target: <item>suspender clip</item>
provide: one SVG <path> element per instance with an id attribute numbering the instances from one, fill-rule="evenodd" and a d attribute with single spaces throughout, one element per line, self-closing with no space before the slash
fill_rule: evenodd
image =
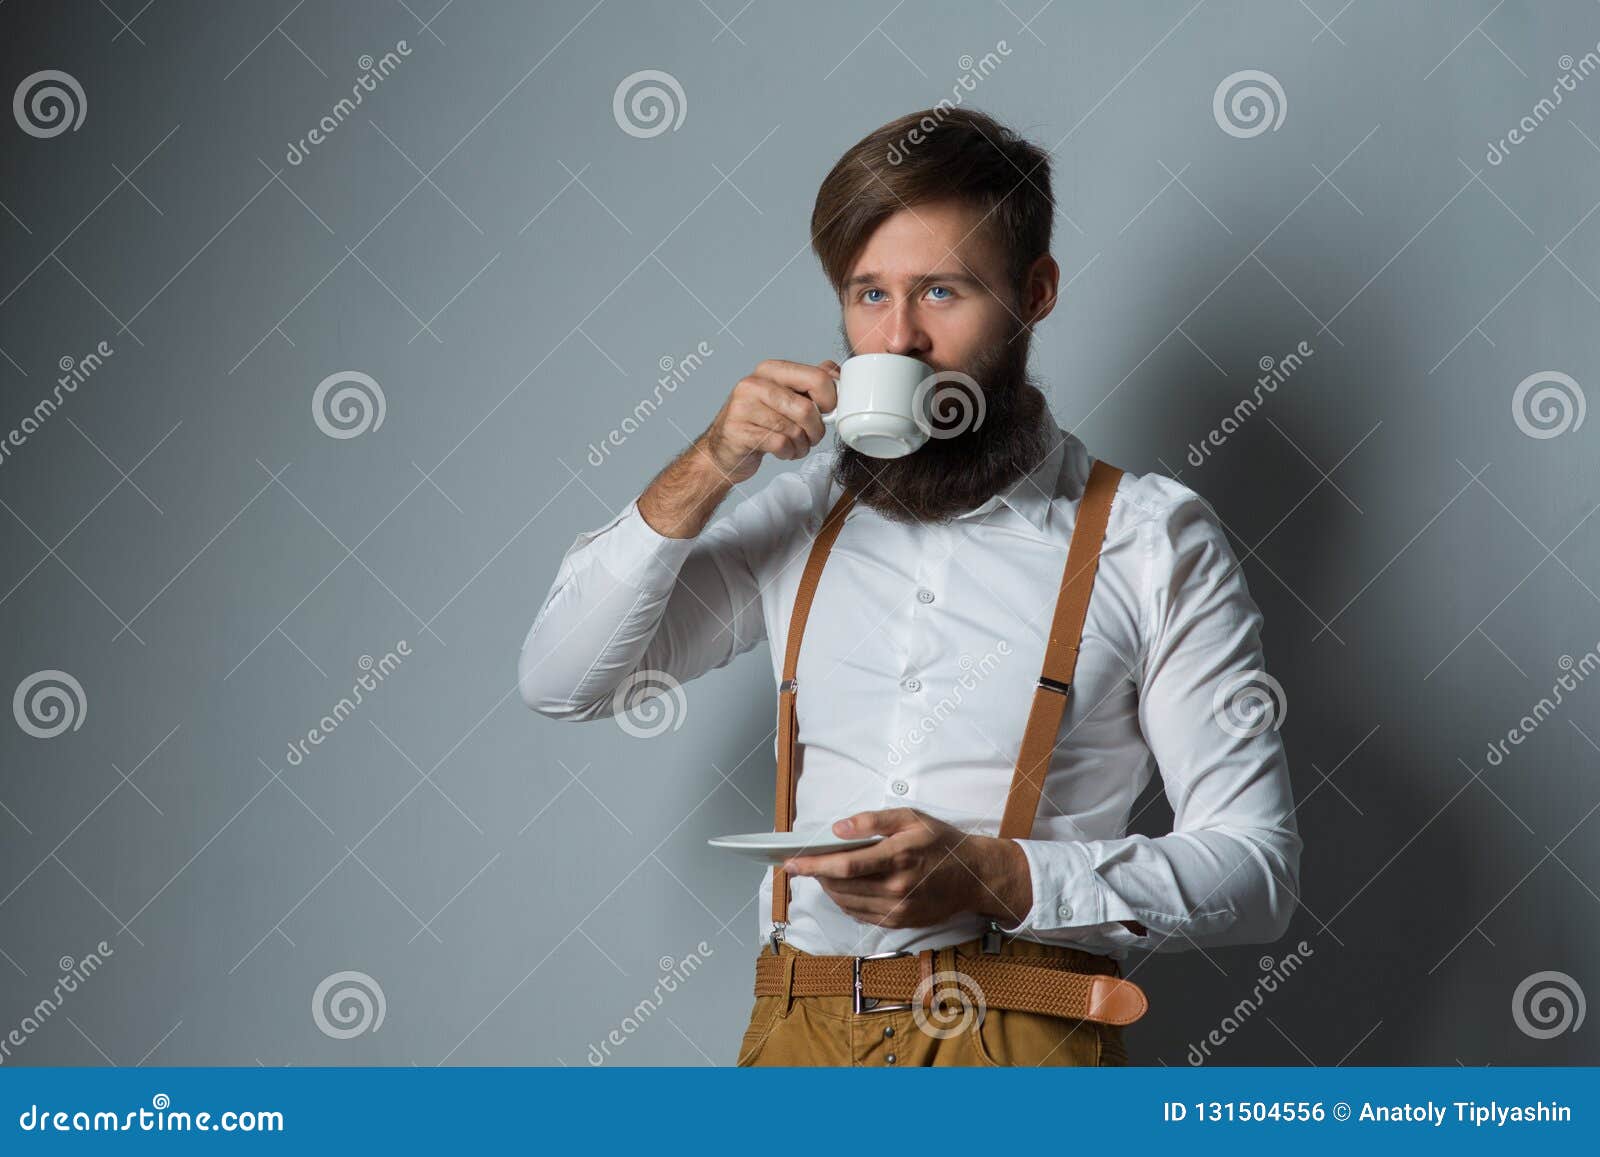
<path id="1" fill-rule="evenodd" d="M 798 683 L 797 679 L 793 678 L 789 678 L 782 681 L 779 686 L 778 690 L 780 694 L 785 693 L 793 693 L 797 691 Z"/>
<path id="2" fill-rule="evenodd" d="M 1002 941 L 1002 934 L 998 921 L 990 920 L 982 939 L 982 951 L 986 954 L 996 954 L 1000 952 Z"/>
<path id="3" fill-rule="evenodd" d="M 1057 680 L 1041 675 L 1038 679 L 1037 684 L 1039 688 L 1055 692 L 1065 697 L 1071 694 L 1071 683 Z"/>
<path id="4" fill-rule="evenodd" d="M 784 940 L 787 926 L 787 922 L 782 921 L 778 921 L 773 923 L 769 937 L 773 952 L 775 956 L 779 954 L 778 944 Z"/>

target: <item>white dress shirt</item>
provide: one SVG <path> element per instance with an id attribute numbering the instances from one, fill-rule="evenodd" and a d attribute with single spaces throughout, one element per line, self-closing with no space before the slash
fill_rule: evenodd
<path id="1" fill-rule="evenodd" d="M 1119 957 L 1131 949 L 1268 941 L 1282 934 L 1295 905 L 1300 846 L 1279 731 L 1216 704 L 1245 684 L 1262 685 L 1261 615 L 1212 510 L 1195 492 L 1164 476 L 1127 474 L 1120 481 L 1101 553 L 1071 695 L 1030 839 L 1020 840 L 1032 878 L 1033 907 L 1008 933 Z M 1070 537 L 1092 459 L 1080 439 L 1057 427 L 1054 452 L 1015 485 L 945 525 L 895 523 L 857 502 L 840 530 L 817 591 L 798 661 L 797 828 L 818 827 L 859 811 L 909 806 L 975 834 L 996 836 L 1043 656 Z M 554 719 L 586 720 L 614 715 L 613 692 L 635 671 L 658 671 L 684 683 L 768 639 L 777 685 L 795 593 L 812 541 L 841 489 L 830 480 L 830 443 L 686 540 L 662 536 L 644 520 L 635 504 L 572 543 L 520 652 L 520 692 L 527 705 Z M 786 939 L 805 952 L 855 955 L 946 946 L 980 935 L 987 923 L 971 912 L 923 929 L 884 929 L 847 917 L 812 878 L 794 878 Z M 1126 836 L 1131 808 L 1157 770 L 1175 816 L 1171 835 Z M 758 904 L 762 936 L 770 926 L 772 873 L 763 869 Z"/>

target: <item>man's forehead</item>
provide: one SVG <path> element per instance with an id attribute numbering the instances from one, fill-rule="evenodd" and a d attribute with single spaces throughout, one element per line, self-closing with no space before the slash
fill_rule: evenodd
<path id="1" fill-rule="evenodd" d="M 915 280 L 940 272 L 963 273 L 980 281 L 995 273 L 1003 263 L 1003 254 L 980 209 L 953 201 L 901 209 L 887 218 L 874 230 L 854 262 L 851 272 L 852 281 L 865 275 L 894 280 Z"/>

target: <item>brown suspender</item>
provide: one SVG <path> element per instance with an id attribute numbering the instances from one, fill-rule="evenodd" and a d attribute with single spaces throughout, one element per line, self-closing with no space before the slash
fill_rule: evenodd
<path id="1" fill-rule="evenodd" d="M 1025 839 L 1031 832 L 1074 678 L 1082 633 L 1112 502 L 1122 471 L 1097 459 L 1093 464 L 1079 506 L 1043 660 L 999 832 L 1000 838 Z"/>
<path id="2" fill-rule="evenodd" d="M 1100 460 L 1094 461 L 1080 502 L 1043 661 L 999 831 L 1000 838 L 1026 838 L 1031 831 L 1074 677 L 1081 637 L 1112 502 L 1123 471 Z M 854 502 L 855 493 L 847 491 L 833 504 L 811 548 L 792 609 L 779 694 L 778 757 L 775 831 L 792 831 L 795 810 L 797 722 L 796 705 L 796 672 L 802 636 L 821 574 L 833 545 Z M 772 915 L 775 931 L 786 925 L 790 879 L 780 865 L 774 867 Z"/>
<path id="3" fill-rule="evenodd" d="M 795 807 L 795 748 L 797 740 L 796 672 L 802 637 L 814 595 L 829 553 L 855 500 L 855 492 L 845 491 L 830 510 L 814 542 L 800 581 L 789 624 L 786 651 L 779 690 L 778 759 L 775 811 L 775 831 L 784 832 L 792 830 Z M 786 924 L 789 893 L 789 874 L 779 864 L 774 868 L 772 909 L 774 925 Z"/>

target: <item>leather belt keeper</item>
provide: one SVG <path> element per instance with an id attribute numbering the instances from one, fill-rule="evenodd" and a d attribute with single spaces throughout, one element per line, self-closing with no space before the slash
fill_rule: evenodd
<path id="1" fill-rule="evenodd" d="M 975 985 L 986 1007 L 1122 1026 L 1136 1022 L 1148 1009 L 1147 997 L 1137 984 L 1113 975 L 1081 973 L 1051 964 L 1048 957 L 984 956 L 960 959 L 959 971 Z M 853 996 L 857 958 L 845 956 L 783 956 L 762 954 L 756 961 L 755 996 L 785 995 L 786 965 L 793 961 L 792 995 L 796 997 Z M 884 959 L 864 959 L 859 963 L 863 997 L 882 1002 L 913 1003 L 926 973 L 917 956 L 908 955 Z M 929 988 L 921 994 L 929 1004 L 941 995 Z M 953 984 L 948 987 L 953 997 L 958 991 Z"/>

